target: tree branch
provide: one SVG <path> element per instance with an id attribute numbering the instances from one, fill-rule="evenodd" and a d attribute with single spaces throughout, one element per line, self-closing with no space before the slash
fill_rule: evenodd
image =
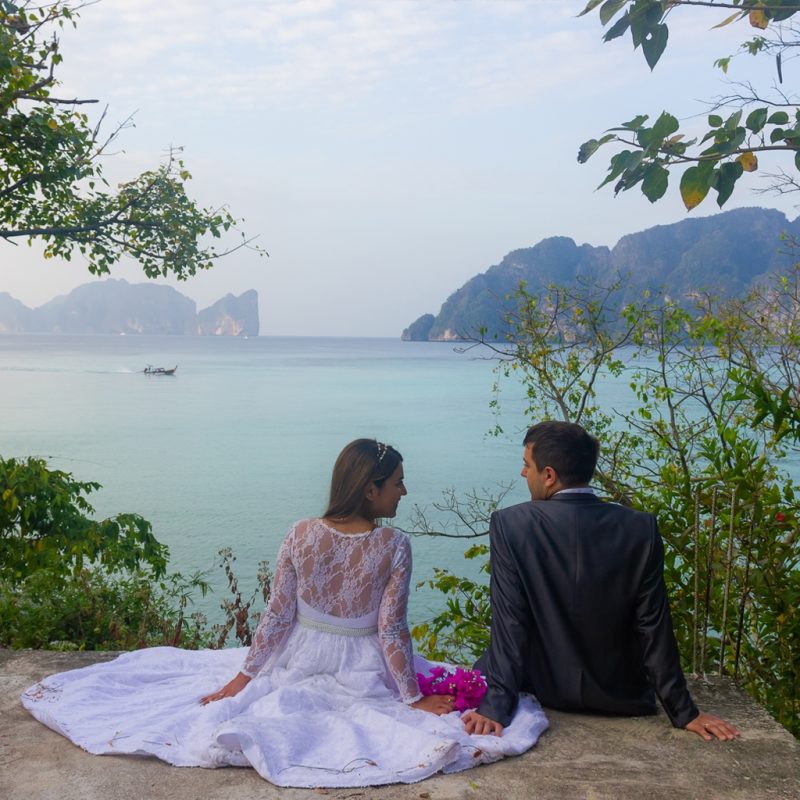
<path id="1" fill-rule="evenodd" d="M 83 100 L 75 98 L 71 99 L 56 98 L 50 97 L 45 97 L 41 98 L 37 98 L 37 101 L 51 104 L 68 105 L 95 104 L 100 101 L 96 99 L 83 99 Z"/>
<path id="2" fill-rule="evenodd" d="M 670 158 L 669 163 L 696 163 L 720 160 L 731 156 L 757 152 L 776 151 L 786 152 L 787 151 L 796 152 L 800 151 L 800 146 L 780 145 L 756 145 L 751 147 L 739 148 L 728 153 L 694 156 L 690 156 L 675 153 L 669 149 L 659 148 L 658 153 Z M 640 149 L 646 149 L 637 142 L 620 137 L 616 137 L 616 141 Z"/>

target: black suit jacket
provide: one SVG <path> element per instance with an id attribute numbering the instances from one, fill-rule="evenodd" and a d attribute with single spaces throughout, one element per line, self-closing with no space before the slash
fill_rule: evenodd
<path id="1" fill-rule="evenodd" d="M 679 661 L 663 576 L 663 545 L 654 516 L 600 500 L 591 494 L 567 493 L 544 500 L 524 503 L 493 513 L 490 524 L 492 625 L 490 647 L 476 665 L 487 677 L 488 689 L 478 712 L 506 726 L 511 720 L 521 691 L 533 692 L 543 705 L 558 709 L 630 715 L 654 714 L 657 694 L 674 726 L 683 727 L 699 714 L 687 689 Z"/>

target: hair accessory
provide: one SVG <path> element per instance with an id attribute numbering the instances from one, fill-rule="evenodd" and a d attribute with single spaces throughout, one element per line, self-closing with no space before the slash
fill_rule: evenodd
<path id="1" fill-rule="evenodd" d="M 381 442 L 377 442 L 377 463 L 379 467 L 381 464 L 389 449 L 389 446 Z"/>

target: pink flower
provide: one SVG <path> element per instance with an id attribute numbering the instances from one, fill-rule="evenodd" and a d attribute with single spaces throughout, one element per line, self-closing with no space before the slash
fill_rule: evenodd
<path id="1" fill-rule="evenodd" d="M 446 694 L 454 696 L 454 708 L 459 711 L 464 711 L 478 706 L 486 691 L 486 683 L 479 670 L 464 669 L 459 667 L 453 672 L 449 672 L 446 668 L 438 666 L 431 668 L 429 676 L 417 673 L 421 693 L 425 696 L 437 694 L 442 695 Z"/>

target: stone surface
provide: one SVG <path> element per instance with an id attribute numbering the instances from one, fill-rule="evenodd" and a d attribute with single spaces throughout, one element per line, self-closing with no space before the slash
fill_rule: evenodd
<path id="1" fill-rule="evenodd" d="M 728 719 L 739 727 L 743 736 L 735 742 L 706 744 L 698 737 L 672 728 L 663 714 L 646 718 L 615 718 L 550 712 L 551 728 L 534 749 L 519 757 L 454 775 L 437 776 L 417 784 L 330 790 L 282 789 L 265 782 L 252 770 L 231 768 L 215 770 L 172 767 L 154 759 L 89 755 L 30 717 L 19 704 L 18 694 L 45 675 L 112 658 L 114 654 L 0 650 L 0 799 L 7 800 L 254 800 L 262 798 L 363 798 L 367 800 L 469 800 L 476 798 L 559 800 L 664 800 L 677 798 L 743 800 L 800 800 L 800 744 L 761 708 L 727 679 L 692 680 L 692 691 L 700 707 Z"/>

